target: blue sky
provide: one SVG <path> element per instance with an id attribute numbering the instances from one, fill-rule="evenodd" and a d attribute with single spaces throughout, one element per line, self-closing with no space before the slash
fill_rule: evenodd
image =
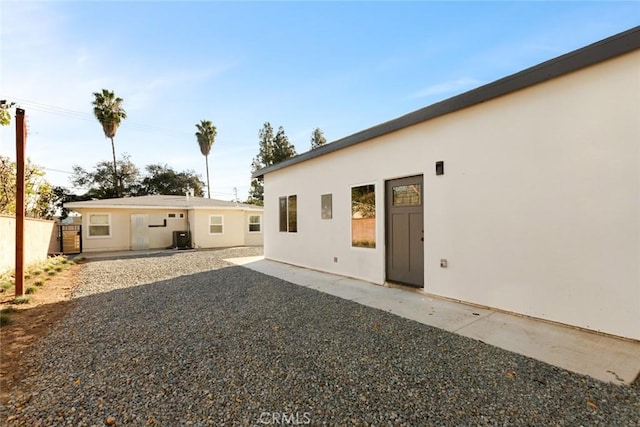
<path id="1" fill-rule="evenodd" d="M 3 0 L 0 4 L 0 98 L 14 101 L 27 111 L 29 130 L 26 155 L 45 168 L 49 182 L 69 187 L 69 172 L 75 164 L 91 169 L 97 162 L 111 159 L 110 145 L 91 111 L 92 92 L 107 88 L 123 98 L 128 117 L 115 138 L 117 154 L 128 153 L 139 168 L 152 163 L 167 164 L 177 170 L 192 169 L 205 180 L 205 162 L 195 141 L 195 124 L 204 119 L 213 121 L 219 131 L 209 159 L 213 198 L 232 199 L 235 186 L 240 199 L 245 199 L 250 182 L 251 161 L 258 151 L 258 133 L 264 122 L 283 127 L 299 153 L 307 151 L 312 130 L 319 126 L 330 142 L 479 86 L 628 29 L 640 24 L 640 2 L 287 2 L 145 1 L 23 2 Z M 13 125 L 0 130 L 0 153 L 15 158 L 15 134 Z"/>

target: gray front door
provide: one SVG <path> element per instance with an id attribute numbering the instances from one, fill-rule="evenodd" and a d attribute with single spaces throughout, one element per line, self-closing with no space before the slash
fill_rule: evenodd
<path id="1" fill-rule="evenodd" d="M 386 181 L 385 195 L 386 225 L 386 280 L 396 282 L 418 287 L 424 287 L 424 232 L 423 209 L 423 176 L 416 176 Z"/>

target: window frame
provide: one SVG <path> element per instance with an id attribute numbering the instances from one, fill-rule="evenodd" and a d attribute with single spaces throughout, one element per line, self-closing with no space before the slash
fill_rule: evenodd
<path id="1" fill-rule="evenodd" d="M 281 196 L 278 198 L 279 220 L 279 232 L 293 233 L 297 233 L 298 229 L 297 211 L 298 202 L 297 193 L 285 196 Z M 291 200 L 295 200 L 295 204 L 294 209 L 291 209 Z"/>
<path id="2" fill-rule="evenodd" d="M 95 212 L 87 214 L 87 232 L 86 234 L 88 239 L 92 239 L 111 238 L 112 236 L 112 226 L 111 213 L 105 212 Z M 91 228 L 92 226 L 91 221 L 92 216 L 107 216 L 107 224 L 99 224 L 93 225 L 93 227 L 100 226 L 104 226 L 108 227 L 108 234 L 104 235 L 91 235 Z"/>
<path id="3" fill-rule="evenodd" d="M 216 214 L 210 214 L 209 217 L 208 227 L 209 235 L 220 235 L 224 234 L 224 215 Z M 211 226 L 220 226 L 222 231 L 218 232 L 212 232 Z M 213 217 L 220 218 L 220 224 L 213 224 L 212 221 Z"/>
<path id="4" fill-rule="evenodd" d="M 260 214 L 249 214 L 248 217 L 248 233 L 256 234 L 261 233 L 262 233 L 262 215 Z M 252 231 L 251 228 L 252 225 L 258 225 L 259 229 L 256 231 Z M 259 218 L 257 223 L 253 222 L 251 222 L 251 217 L 255 217 Z"/>
<path id="5" fill-rule="evenodd" d="M 333 219 L 332 210 L 333 212 L 333 193 L 329 193 L 325 194 L 321 194 L 321 220 L 329 220 Z"/>
<path id="6" fill-rule="evenodd" d="M 349 190 L 349 232 L 349 247 L 353 250 L 377 250 L 379 245 L 378 240 L 378 211 L 379 205 L 378 200 L 377 187 L 379 187 L 377 182 L 368 182 L 364 183 L 350 185 Z M 374 233 L 373 231 L 374 237 L 373 246 L 358 245 L 354 245 L 354 238 L 353 221 L 354 217 L 353 210 L 353 189 L 359 187 L 366 187 L 368 186 L 373 186 L 374 200 Z"/>
<path id="7" fill-rule="evenodd" d="M 298 225 L 297 216 L 297 194 L 293 195 L 289 195 L 287 199 L 287 220 L 288 232 L 293 233 L 297 233 L 297 223 Z M 291 208 L 292 203 L 291 202 L 292 199 L 296 201 L 293 210 Z"/>

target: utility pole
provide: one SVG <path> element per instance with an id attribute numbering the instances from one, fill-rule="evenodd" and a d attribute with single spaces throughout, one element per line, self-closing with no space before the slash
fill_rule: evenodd
<path id="1" fill-rule="evenodd" d="M 24 274 L 24 237 L 25 215 L 25 157 L 26 139 L 25 110 L 16 107 L 16 163 L 17 167 L 16 178 L 16 213 L 15 256 L 15 297 L 23 296 Z"/>

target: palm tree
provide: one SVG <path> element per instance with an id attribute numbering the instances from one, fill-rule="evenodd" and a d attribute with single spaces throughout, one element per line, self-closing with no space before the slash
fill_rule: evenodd
<path id="1" fill-rule="evenodd" d="M 121 191 L 118 178 L 114 139 L 117 130 L 122 119 L 126 119 L 127 116 L 125 111 L 121 106 L 123 99 L 115 96 L 114 92 L 103 88 L 101 92 L 93 92 L 94 100 L 91 104 L 94 106 L 93 111 L 95 116 L 102 126 L 106 138 L 109 138 L 111 141 L 113 160 L 114 190 L 117 197 L 121 196 Z"/>
<path id="2" fill-rule="evenodd" d="M 200 124 L 195 124 L 198 130 L 195 134 L 200 148 L 201 153 L 205 156 L 207 181 L 207 192 L 208 198 L 211 198 L 210 193 L 209 171 L 208 164 L 208 156 L 214 143 L 217 132 L 216 128 L 211 121 L 205 120 L 201 120 Z"/>

